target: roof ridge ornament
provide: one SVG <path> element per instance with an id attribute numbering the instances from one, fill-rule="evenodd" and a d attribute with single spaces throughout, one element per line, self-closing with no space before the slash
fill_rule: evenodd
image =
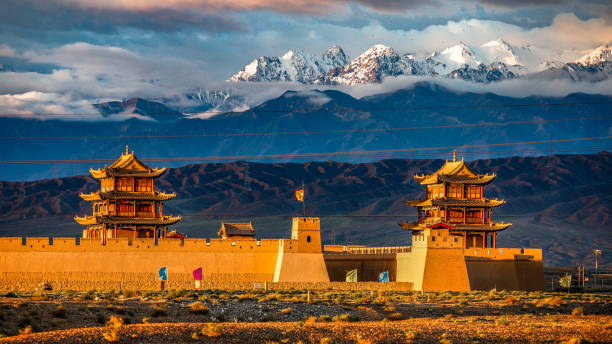
<path id="1" fill-rule="evenodd" d="M 457 161 L 456 156 L 456 151 L 453 151 L 453 162 L 456 162 Z"/>
<path id="2" fill-rule="evenodd" d="M 126 141 L 126 146 L 125 155 L 129 155 L 129 146 L 127 142 Z"/>

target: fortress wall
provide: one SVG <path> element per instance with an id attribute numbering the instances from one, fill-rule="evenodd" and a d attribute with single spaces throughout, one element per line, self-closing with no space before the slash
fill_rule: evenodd
<path id="1" fill-rule="evenodd" d="M 155 273 L 47 273 L 43 275 L 45 281 L 50 282 L 54 290 L 97 290 L 101 291 L 118 290 L 159 290 L 159 282 Z M 226 281 L 216 281 L 204 280 L 201 285 L 201 289 L 242 290 L 264 289 L 275 290 L 364 290 L 387 291 L 412 291 L 412 283 L 389 283 L 367 282 L 350 283 L 334 282 L 264 282 Z M 40 290 L 41 274 L 37 273 L 10 273 L 2 272 L 0 276 L 0 291 L 27 291 Z M 169 279 L 166 284 L 166 289 L 194 289 L 194 283 L 191 279 L 191 274 L 169 273 Z"/>
<path id="2" fill-rule="evenodd" d="M 378 281 L 379 274 L 384 271 L 389 271 L 389 281 L 396 281 L 397 264 L 396 261 L 396 254 L 392 253 L 388 254 L 362 254 L 324 253 L 325 263 L 330 281 L 346 281 L 346 272 L 350 270 L 358 269 L 358 281 Z"/>
<path id="3" fill-rule="evenodd" d="M 330 281 L 323 256 L 322 254 L 310 253 L 294 253 L 278 252 L 277 263 L 273 281 L 276 282 L 284 281 L 289 282 L 328 282 Z"/>
<path id="4" fill-rule="evenodd" d="M 470 281 L 470 285 L 473 290 L 489 290 L 495 288 L 499 290 L 544 290 L 542 258 L 542 249 L 499 248 L 494 249 L 465 249 L 465 258 Z"/>
<path id="5" fill-rule="evenodd" d="M 440 290 L 467 291 L 471 290 L 465 260 L 462 249 L 456 248 L 441 248 L 429 249 L 428 247 L 427 251 L 424 271 L 423 276 L 423 281 L 422 290 L 427 291 Z"/>
<path id="6" fill-rule="evenodd" d="M 516 260 L 515 263 L 515 268 L 518 282 L 519 290 L 538 291 L 543 291 L 545 287 L 543 268 L 543 264 L 541 260 Z"/>
<path id="7" fill-rule="evenodd" d="M 154 276 L 151 282 L 134 281 L 131 285 L 136 289 L 147 288 L 154 288 L 157 282 L 155 275 L 160 267 L 167 266 L 170 274 L 176 273 L 188 276 L 184 283 L 191 283 L 191 271 L 202 266 L 204 281 L 229 282 L 273 281 L 279 250 L 285 251 L 292 262 L 281 262 L 288 268 L 280 281 L 328 281 L 322 255 L 318 253 L 319 267 L 324 269 L 315 274 L 316 257 L 307 257 L 294 258 L 297 250 L 297 241 L 289 239 L 246 240 L 196 239 L 159 239 L 157 246 L 154 239 L 138 238 L 126 238 L 108 239 L 104 246 L 99 239 L 81 239 L 78 245 L 75 238 L 55 238 L 45 238 L 0 238 L 0 274 L 5 273 L 8 280 L 1 281 L 19 289 L 26 285 L 32 286 L 51 278 L 61 285 L 70 284 L 71 289 L 91 288 L 91 280 L 103 286 L 109 283 L 115 286 L 128 276 Z M 302 267 L 298 262 L 305 260 L 310 262 Z M 308 272 L 294 276 L 296 272 L 304 269 Z"/>
<path id="8" fill-rule="evenodd" d="M 397 267 L 396 280 L 399 282 L 409 282 L 413 284 L 415 290 L 423 290 L 423 280 L 427 251 L 426 247 L 420 247 L 414 246 L 411 252 L 407 253 L 397 253 Z"/>

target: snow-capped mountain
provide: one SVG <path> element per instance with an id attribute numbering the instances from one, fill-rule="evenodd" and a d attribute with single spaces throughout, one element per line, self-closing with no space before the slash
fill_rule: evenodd
<path id="1" fill-rule="evenodd" d="M 560 79 L 575 81 L 598 82 L 612 78 L 612 50 L 609 45 L 602 45 L 581 57 L 575 61 L 550 67 L 537 73 L 530 74 L 528 77 L 534 79 L 543 79 L 547 80 Z"/>
<path id="2" fill-rule="evenodd" d="M 350 62 L 340 47 L 335 46 L 329 49 L 320 57 L 314 57 L 305 53 L 290 51 L 281 57 L 259 57 L 228 80 L 233 81 L 297 81 L 309 84 L 338 85 L 353 85 L 373 83 L 380 83 L 384 78 L 405 75 L 440 77 L 486 83 L 522 77 L 552 79 L 562 78 L 578 81 L 597 81 L 604 80 L 612 76 L 611 50 L 609 45 L 603 45 L 572 63 L 563 63 L 559 54 L 549 52 L 547 56 L 542 49 L 532 46 L 516 47 L 501 39 L 497 39 L 479 46 L 469 46 L 462 42 L 439 51 L 435 51 L 422 59 L 410 54 L 402 55 L 390 47 L 383 45 L 375 45 Z"/>
<path id="3" fill-rule="evenodd" d="M 329 84 L 352 85 L 372 83 L 380 83 L 384 77 L 409 74 L 416 75 L 424 75 L 436 72 L 426 64 L 415 60 L 410 56 L 401 56 L 395 52 L 392 48 L 384 45 L 375 45 L 349 63 L 345 66 L 336 68 L 321 76 L 314 82 L 317 84 Z"/>
<path id="4" fill-rule="evenodd" d="M 346 65 L 350 60 L 340 46 L 333 46 L 328 49 L 320 56 L 315 56 L 301 51 L 291 50 L 279 57 L 269 57 L 263 56 L 256 59 L 246 66 L 239 72 L 230 77 L 227 81 L 296 81 L 304 83 L 311 83 L 323 74 L 334 68 Z"/>
<path id="5" fill-rule="evenodd" d="M 575 61 L 577 63 L 579 63 L 585 66 L 591 66 L 599 64 L 605 62 L 612 62 L 612 50 L 608 44 L 605 45 L 602 45 Z"/>

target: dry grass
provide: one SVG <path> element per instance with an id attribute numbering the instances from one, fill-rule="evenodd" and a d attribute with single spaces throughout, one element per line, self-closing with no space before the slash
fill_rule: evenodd
<path id="1" fill-rule="evenodd" d="M 390 305 L 385 307 L 384 306 L 383 311 L 388 312 L 394 312 L 396 311 L 396 307 L 392 305 Z"/>
<path id="2" fill-rule="evenodd" d="M 125 320 L 121 317 L 113 315 L 111 315 L 109 321 L 105 324 L 109 327 L 113 327 L 117 328 L 123 326 L 125 322 Z"/>
<path id="3" fill-rule="evenodd" d="M 223 334 L 221 326 L 216 324 L 209 323 L 206 327 L 201 330 L 202 335 L 209 337 L 214 338 L 220 337 Z"/>
<path id="4" fill-rule="evenodd" d="M 103 338 L 107 341 L 110 342 L 115 342 L 119 341 L 120 337 L 118 328 L 112 328 L 102 333 Z"/>
<path id="5" fill-rule="evenodd" d="M 188 306 L 191 313 L 204 315 L 209 313 L 209 310 L 207 306 L 202 303 L 198 301 L 192 303 Z"/>
<path id="6" fill-rule="evenodd" d="M 405 331 L 406 343 L 406 344 L 410 344 L 414 343 L 419 336 L 421 334 L 417 331 L 407 331 L 406 333 Z"/>
<path id="7" fill-rule="evenodd" d="M 388 315 L 388 319 L 391 320 L 400 320 L 404 319 L 404 315 L 400 312 L 396 312 Z"/>
<path id="8" fill-rule="evenodd" d="M 29 325 L 24 328 L 19 330 L 19 334 L 21 335 L 25 335 L 30 334 L 34 332 L 32 326 Z"/>
<path id="9" fill-rule="evenodd" d="M 584 315 L 584 312 L 583 307 L 575 307 L 572 311 L 571 315 Z"/>

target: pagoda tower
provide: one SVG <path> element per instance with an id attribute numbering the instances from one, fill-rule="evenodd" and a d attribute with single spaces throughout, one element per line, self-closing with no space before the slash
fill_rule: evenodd
<path id="1" fill-rule="evenodd" d="M 453 161 L 447 161 L 438 171 L 429 175 L 415 175 L 415 181 L 427 187 L 427 197 L 423 199 L 406 201 L 407 205 L 416 207 L 418 212 L 418 221 L 412 222 L 398 223 L 404 229 L 412 231 L 413 243 L 427 230 L 443 229 L 448 230 L 448 236 L 463 236 L 464 248 L 496 248 L 496 237 L 498 232 L 504 230 L 512 225 L 511 223 L 498 223 L 491 220 L 492 208 L 505 204 L 505 200 L 483 198 L 483 187 L 495 180 L 496 174 L 478 174 L 467 166 L 462 157 L 461 161 L 457 161 L 455 152 L 453 154 Z"/>
<path id="2" fill-rule="evenodd" d="M 169 200 L 175 197 L 176 193 L 164 193 L 155 190 L 154 180 L 159 177 L 165 172 L 167 168 L 150 168 L 140 161 L 126 144 L 126 151 L 110 166 L 106 166 L 102 169 L 90 170 L 91 175 L 102 183 L 99 191 L 87 194 L 80 193 L 80 197 L 86 201 L 92 202 L 93 215 L 83 217 L 75 216 L 75 221 L 82 225 L 86 225 L 87 229 L 83 230 L 83 238 L 99 238 L 104 242 L 109 238 L 166 238 L 168 233 L 167 227 L 181 220 L 180 216 L 168 216 L 163 214 L 163 201 Z"/>

